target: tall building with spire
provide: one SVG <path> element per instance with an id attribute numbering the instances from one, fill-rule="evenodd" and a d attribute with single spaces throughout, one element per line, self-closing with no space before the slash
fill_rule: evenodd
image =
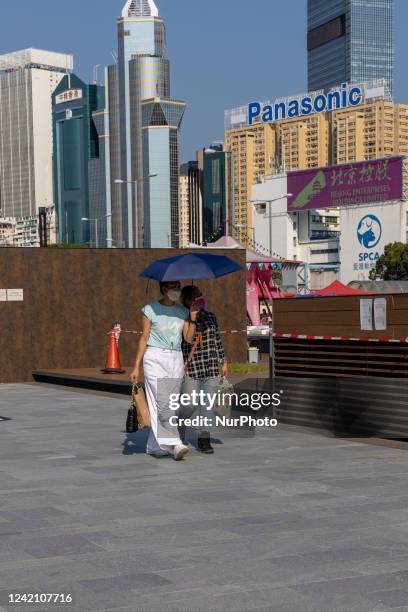
<path id="1" fill-rule="evenodd" d="M 110 185 L 106 192 L 111 194 L 112 232 L 113 246 L 140 247 L 157 247 L 178 246 L 179 190 L 179 130 L 185 108 L 185 103 L 170 98 L 170 66 L 166 54 L 166 28 L 154 0 L 128 0 L 117 22 L 118 32 L 118 49 L 117 62 L 106 70 L 108 132 L 109 136 L 108 151 L 110 162 Z"/>

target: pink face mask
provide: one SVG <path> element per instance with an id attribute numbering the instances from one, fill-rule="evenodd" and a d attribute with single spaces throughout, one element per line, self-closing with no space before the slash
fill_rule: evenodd
<path id="1" fill-rule="evenodd" d="M 195 303 L 200 310 L 205 310 L 205 301 L 204 297 L 201 296 L 195 300 Z"/>

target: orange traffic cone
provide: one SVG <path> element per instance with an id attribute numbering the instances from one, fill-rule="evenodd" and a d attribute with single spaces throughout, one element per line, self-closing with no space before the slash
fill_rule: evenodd
<path id="1" fill-rule="evenodd" d="M 110 338 L 108 352 L 105 367 L 101 372 L 109 374 L 123 373 L 126 371 L 121 368 L 118 347 L 114 329 L 110 334 Z"/>

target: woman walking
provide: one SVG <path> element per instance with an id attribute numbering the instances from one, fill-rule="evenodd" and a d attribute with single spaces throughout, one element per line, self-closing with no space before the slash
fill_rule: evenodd
<path id="1" fill-rule="evenodd" d="M 169 405 L 171 395 L 180 393 L 184 370 L 183 354 L 181 348 L 182 338 L 187 342 L 192 342 L 196 331 L 196 320 L 198 309 L 192 305 L 189 309 L 178 304 L 181 293 L 179 281 L 160 283 L 161 299 L 145 306 L 142 310 L 143 316 L 143 330 L 137 351 L 134 368 L 131 374 L 131 380 L 135 383 L 140 382 L 140 370 L 143 362 L 145 388 L 151 422 L 151 429 L 147 444 L 147 454 L 157 457 L 173 455 L 176 460 L 182 460 L 188 451 L 188 447 L 181 442 L 176 425 L 171 425 L 170 417 L 175 416 Z"/>
<path id="2" fill-rule="evenodd" d="M 186 309 L 199 308 L 200 312 L 197 317 L 196 328 L 193 341 L 186 337 L 182 343 L 182 348 L 185 361 L 186 376 L 183 383 L 182 393 L 191 395 L 195 391 L 199 394 L 201 390 L 206 394 L 216 394 L 220 386 L 220 377 L 227 377 L 228 371 L 224 349 L 219 332 L 217 320 L 214 314 L 205 310 L 205 301 L 200 290 L 197 286 L 191 285 L 183 288 L 181 295 L 181 301 Z M 198 443 L 197 447 L 200 452 L 207 454 L 213 454 L 214 450 L 211 444 L 211 427 L 206 427 L 198 432 Z M 214 415 L 209 404 L 206 400 L 198 408 L 200 417 L 207 417 L 207 422 L 213 421 Z M 179 408 L 179 418 L 187 418 L 192 415 L 197 407 L 192 403 L 187 407 Z M 184 441 L 185 429 L 181 424 L 179 428 L 180 436 Z"/>

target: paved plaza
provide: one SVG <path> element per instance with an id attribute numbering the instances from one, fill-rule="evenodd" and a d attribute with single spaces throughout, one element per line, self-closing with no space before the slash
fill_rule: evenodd
<path id="1" fill-rule="evenodd" d="M 254 436 L 225 435 L 214 456 L 203 456 L 193 450 L 184 462 L 150 458 L 144 454 L 145 432 L 129 435 L 123 432 L 128 403 L 127 399 L 38 385 L 0 385 L 0 416 L 12 419 L 0 422 L 0 610 L 59 610 L 137 612 L 273 611 L 280 612 L 353 612 L 408 611 L 408 452 L 402 447 L 331 438 L 289 427 L 258 433 Z M 9 606 L 8 593 L 72 593 L 75 602 L 61 606 L 35 605 Z"/>

